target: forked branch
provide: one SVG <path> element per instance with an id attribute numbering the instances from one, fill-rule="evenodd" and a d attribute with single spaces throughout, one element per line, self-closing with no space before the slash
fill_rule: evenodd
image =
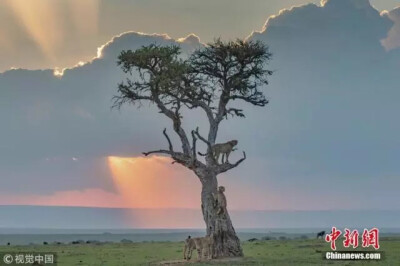
<path id="1" fill-rule="evenodd" d="M 223 173 L 232 169 L 240 165 L 247 157 L 246 158 L 246 154 L 243 150 L 243 157 L 237 161 L 238 162 L 232 164 L 227 162 L 219 165 L 218 168 L 218 173 Z"/>
<path id="2" fill-rule="evenodd" d="M 196 153 L 196 146 L 197 138 L 195 137 L 195 133 L 193 130 L 192 133 L 193 141 L 192 154 L 187 155 L 187 154 L 180 152 L 178 152 L 174 151 L 172 143 L 167 133 L 166 128 L 163 130 L 163 134 L 167 140 L 169 148 L 169 150 L 161 149 L 147 152 L 143 152 L 143 155 L 147 157 L 148 156 L 152 154 L 163 154 L 168 155 L 173 159 L 172 164 L 178 163 L 190 169 L 192 169 L 196 167 L 205 167 L 202 163 L 197 160 Z"/>

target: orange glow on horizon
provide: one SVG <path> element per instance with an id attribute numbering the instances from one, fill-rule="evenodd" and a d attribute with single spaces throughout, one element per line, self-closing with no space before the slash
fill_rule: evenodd
<path id="1" fill-rule="evenodd" d="M 116 187 L 128 206 L 135 208 L 199 208 L 200 204 L 200 183 L 192 173 L 183 168 L 171 164 L 171 159 L 165 157 L 157 156 L 146 158 L 141 157 L 133 158 L 127 158 L 111 156 L 108 159 L 108 164 Z"/>
<path id="2" fill-rule="evenodd" d="M 112 192 L 105 191 L 97 188 L 90 188 L 92 189 L 78 190 L 72 190 L 60 191 L 47 195 L 43 195 L 27 194 L 23 195 L 13 194 L 4 194 L 0 195 L 0 205 L 16 205 L 51 206 L 62 206 L 85 207 L 115 208 L 129 208 L 129 206 L 124 205 L 125 203 L 124 199 L 119 195 Z"/>
<path id="3" fill-rule="evenodd" d="M 103 158 L 104 162 L 109 168 L 114 186 L 108 190 L 100 187 L 93 187 L 69 190 L 56 191 L 50 194 L 37 194 L 33 193 L 23 194 L 4 193 L 0 195 L 0 205 L 32 205 L 55 206 L 93 207 L 116 208 L 155 209 L 193 209 L 200 210 L 201 204 L 201 183 L 193 172 L 177 164 L 172 165 L 170 158 L 160 156 L 144 157 L 124 157 L 111 156 Z M 283 195 L 281 191 L 275 191 L 262 183 L 255 184 L 244 178 L 236 180 L 230 175 L 221 175 L 218 183 L 225 186 L 229 210 L 269 210 L 290 209 L 300 202 L 308 202 L 309 198 L 295 190 L 290 189 Z M 142 217 L 127 217 L 127 221 L 137 221 Z"/>

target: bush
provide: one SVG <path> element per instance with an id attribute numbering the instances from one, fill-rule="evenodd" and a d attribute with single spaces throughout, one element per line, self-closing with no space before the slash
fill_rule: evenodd
<path id="1" fill-rule="evenodd" d="M 124 244 L 134 243 L 133 242 L 133 241 L 128 239 L 122 239 L 120 242 Z"/>
<path id="2" fill-rule="evenodd" d="M 274 240 L 276 240 L 276 238 L 271 236 L 266 236 L 262 238 L 263 241 Z"/>

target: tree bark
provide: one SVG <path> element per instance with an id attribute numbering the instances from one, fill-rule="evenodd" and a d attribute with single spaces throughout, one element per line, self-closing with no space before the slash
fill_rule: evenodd
<path id="1" fill-rule="evenodd" d="M 211 236 L 214 238 L 213 253 L 213 258 L 230 257 L 239 257 L 244 255 L 241 247 L 239 238 L 237 236 L 231 221 L 228 211 L 226 210 L 221 214 L 217 215 L 217 209 L 215 205 L 214 195 L 216 195 L 218 186 L 218 182 L 215 174 L 209 173 L 199 175 L 199 177 L 202 183 L 202 191 L 201 196 L 203 217 L 206 224 L 207 232 L 207 236 Z"/>

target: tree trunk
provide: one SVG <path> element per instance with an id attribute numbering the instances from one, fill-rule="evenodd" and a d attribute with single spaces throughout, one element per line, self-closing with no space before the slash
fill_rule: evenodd
<path id="1" fill-rule="evenodd" d="M 216 175 L 209 173 L 200 177 L 202 184 L 202 193 L 201 193 L 203 217 L 207 227 L 207 236 L 213 236 L 214 240 L 214 248 L 213 257 L 217 258 L 224 257 L 236 257 L 243 256 L 243 252 L 241 247 L 239 238 L 238 238 L 234 229 L 227 210 L 221 214 L 217 215 L 217 209 L 215 205 L 214 195 L 217 193 L 218 183 Z"/>

